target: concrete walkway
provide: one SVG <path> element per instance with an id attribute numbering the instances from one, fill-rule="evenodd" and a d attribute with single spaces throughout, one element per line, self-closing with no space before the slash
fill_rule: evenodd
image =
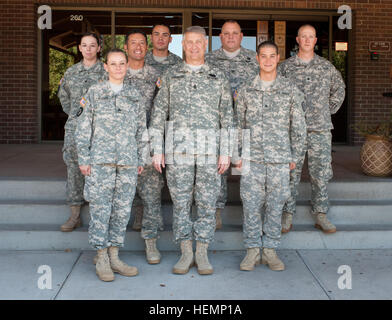
<path id="1" fill-rule="evenodd" d="M 315 300 L 376 299 L 392 300 L 392 248 L 384 250 L 279 250 L 279 254 L 286 265 L 286 270 L 282 272 L 273 272 L 263 265 L 259 266 L 252 272 L 239 271 L 239 265 L 245 253 L 244 251 L 221 251 L 209 253 L 210 261 L 214 268 L 214 274 L 209 276 L 200 276 L 193 267 L 187 275 L 175 275 L 170 272 L 179 257 L 179 252 L 162 252 L 163 258 L 159 265 L 148 265 L 145 260 L 144 253 L 124 251 L 119 253 L 123 260 L 138 267 L 140 275 L 130 278 L 117 275 L 114 282 L 104 283 L 97 278 L 92 260 L 95 253 L 91 251 L 0 251 L 0 300 L 14 299 L 51 300 L 87 299 L 92 300 L 111 299 L 122 300 L 254 300 L 277 299 L 300 300 L 304 299 Z M 51 284 L 46 278 L 51 275 Z"/>

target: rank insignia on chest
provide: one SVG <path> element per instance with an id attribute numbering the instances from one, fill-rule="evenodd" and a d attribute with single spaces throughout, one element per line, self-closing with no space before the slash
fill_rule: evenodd
<path id="1" fill-rule="evenodd" d="M 158 79 L 156 82 L 156 85 L 159 89 L 161 86 L 161 80 L 159 76 Z"/>

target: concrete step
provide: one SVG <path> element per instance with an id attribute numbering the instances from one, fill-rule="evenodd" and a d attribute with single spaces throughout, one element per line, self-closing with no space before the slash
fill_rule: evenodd
<path id="1" fill-rule="evenodd" d="M 32 200 L 37 201 L 41 200 L 45 201 L 50 200 L 56 200 L 60 201 L 66 199 L 66 185 L 65 180 L 51 179 L 37 179 L 29 180 L 21 178 L 19 179 L 4 179 L 0 180 L 0 200 Z"/>
<path id="2" fill-rule="evenodd" d="M 69 207 L 62 201 L 29 201 L 25 202 L 17 201 L 0 201 L 0 224 L 11 224 L 20 225 L 27 224 L 40 226 L 46 224 L 61 225 L 69 218 Z M 371 225 L 392 224 L 392 200 L 388 201 L 332 201 L 328 215 L 330 220 L 334 223 L 340 225 Z M 222 214 L 223 223 L 229 225 L 242 225 L 243 217 L 242 207 L 240 203 L 229 203 L 225 208 Z M 310 206 L 308 201 L 298 201 L 297 213 L 294 217 L 293 222 L 294 225 L 314 225 L 314 220 L 310 213 Z M 165 225 L 172 225 L 172 204 L 166 203 L 162 205 L 162 212 Z M 88 226 L 89 219 L 88 205 L 82 207 L 82 221 L 84 226 Z M 132 225 L 134 216 L 132 212 L 131 216 L 130 223 Z M 195 205 L 192 210 L 195 212 Z"/>
<path id="3" fill-rule="evenodd" d="M 392 248 L 392 225 L 383 224 L 370 226 L 348 226 L 342 225 L 338 226 L 338 231 L 334 234 L 325 234 L 311 226 L 297 225 L 290 233 L 282 235 L 280 249 L 379 249 Z M 68 233 L 61 232 L 58 225 L 47 225 L 43 226 L 31 225 L 11 225 L 1 224 L 0 229 L 0 250 L 91 250 L 88 241 L 88 233 L 86 227 L 79 228 L 72 232 Z M 233 226 L 227 225 L 215 233 L 215 241 L 209 245 L 210 250 L 244 250 L 241 226 Z M 140 251 L 144 250 L 144 242 L 141 238 L 139 232 L 127 230 L 124 250 Z M 160 250 L 165 251 L 178 250 L 179 246 L 173 242 L 172 232 L 169 228 L 160 233 L 160 238 L 157 245 Z"/>
<path id="4" fill-rule="evenodd" d="M 66 187 L 65 180 L 47 179 L 30 179 L 23 178 L 19 179 L 0 179 L 0 201 L 5 200 L 32 200 L 36 201 L 43 200 L 63 200 L 67 198 L 65 193 Z M 392 200 L 392 193 L 391 182 L 384 180 L 371 180 L 369 181 L 331 181 L 328 186 L 329 196 L 331 200 Z M 239 182 L 235 181 L 228 181 L 228 197 L 229 201 L 240 201 L 239 186 Z M 301 182 L 299 186 L 299 195 L 298 200 L 305 200 L 310 199 L 310 184 L 307 182 Z M 170 196 L 167 187 L 163 188 L 162 199 L 165 201 L 170 200 Z"/>

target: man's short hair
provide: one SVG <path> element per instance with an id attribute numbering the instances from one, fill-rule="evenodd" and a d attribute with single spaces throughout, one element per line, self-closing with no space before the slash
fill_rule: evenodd
<path id="1" fill-rule="evenodd" d="M 265 41 L 259 44 L 257 48 L 257 54 L 259 54 L 261 49 L 267 47 L 272 47 L 276 50 L 276 54 L 279 54 L 279 50 L 277 45 L 272 41 L 268 40 L 266 41 Z"/>
<path id="2" fill-rule="evenodd" d="M 152 31 L 156 28 L 155 27 L 159 26 L 163 26 L 167 28 L 169 30 L 169 34 L 171 35 L 171 31 L 169 26 L 164 24 L 163 24 L 159 23 L 161 24 L 156 24 L 153 26 Z"/>
<path id="3" fill-rule="evenodd" d="M 106 55 L 105 62 L 107 65 L 108 61 L 109 55 L 113 53 L 120 53 L 124 54 L 125 57 L 127 62 L 128 62 L 128 58 L 125 52 L 122 50 L 118 48 L 113 48 L 109 50 Z"/>
<path id="4" fill-rule="evenodd" d="M 310 27 L 310 28 L 314 29 L 314 30 L 317 38 L 317 31 L 315 27 L 313 25 L 309 24 L 305 24 L 303 25 L 299 28 L 297 32 L 297 36 L 299 36 L 299 34 L 300 30 L 301 30 L 306 27 Z"/>
<path id="5" fill-rule="evenodd" d="M 230 20 L 224 20 L 226 21 L 222 24 L 221 31 L 222 33 L 223 26 L 228 23 L 230 23 L 237 24 L 240 28 L 241 32 L 242 31 L 239 22 L 233 19 L 228 19 Z"/>
<path id="6" fill-rule="evenodd" d="M 143 30 L 139 29 L 131 29 L 128 33 L 125 38 L 125 44 L 129 43 L 128 42 L 129 36 L 131 36 L 133 34 L 141 34 L 145 37 L 146 43 L 147 44 L 148 42 L 146 33 Z"/>
<path id="7" fill-rule="evenodd" d="M 194 33 L 198 33 L 204 35 L 202 36 L 206 37 L 206 32 L 204 28 L 200 26 L 192 26 L 188 27 L 185 31 L 184 34 L 184 37 L 186 33 L 190 33 L 190 32 Z"/>

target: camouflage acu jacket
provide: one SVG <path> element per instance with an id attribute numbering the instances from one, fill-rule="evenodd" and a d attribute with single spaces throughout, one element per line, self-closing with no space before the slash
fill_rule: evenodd
<path id="1" fill-rule="evenodd" d="M 131 166 L 144 165 L 145 161 L 143 156 L 149 140 L 144 136 L 147 134 L 145 108 L 145 101 L 136 88 L 124 82 L 124 86 L 120 92 L 116 95 L 112 90 L 108 81 L 106 81 L 92 86 L 80 102 L 77 130 L 76 129 L 75 138 L 77 145 L 79 165 L 104 164 L 129 165 Z"/>
<path id="2" fill-rule="evenodd" d="M 258 74 L 251 83 L 251 84 L 240 89 L 236 102 L 236 106 L 238 121 L 238 125 L 240 152 L 240 156 L 244 159 L 250 160 L 262 163 L 282 163 L 297 162 L 303 149 L 306 137 L 306 125 L 302 106 L 304 99 L 303 94 L 290 80 L 278 75 L 272 86 L 264 90 L 262 88 L 260 76 Z"/>
<path id="3" fill-rule="evenodd" d="M 151 51 L 146 54 L 145 59 L 145 64 L 151 66 L 158 71 L 159 75 L 162 75 L 166 70 L 175 65 L 182 62 L 183 60 L 178 56 L 170 52 L 166 59 L 162 62 L 159 62 L 155 60 L 153 56 L 152 51 Z"/>
<path id="4" fill-rule="evenodd" d="M 79 103 L 81 99 L 92 85 L 105 79 L 106 73 L 104 69 L 102 61 L 97 61 L 97 63 L 89 68 L 85 68 L 82 61 L 67 69 L 59 85 L 58 96 L 64 112 L 69 116 L 65 125 L 65 130 L 76 130 L 77 119 L 76 115 L 80 107 Z"/>
<path id="5" fill-rule="evenodd" d="M 127 74 L 124 81 L 138 88 L 139 91 L 146 101 L 145 108 L 146 115 L 147 119 L 147 123 L 149 123 L 153 101 L 157 91 L 156 83 L 158 79 L 159 75 L 158 71 L 154 68 L 145 64 L 141 71 L 134 75 L 130 73 L 128 68 Z"/>
<path id="6" fill-rule="evenodd" d="M 221 70 L 208 64 L 204 64 L 199 71 L 193 72 L 184 62 L 171 68 L 163 74 L 160 84 L 160 88 L 154 102 L 154 106 L 151 119 L 150 132 L 160 139 L 154 141 L 154 155 L 163 153 L 162 139 L 165 127 L 165 121 L 169 121 L 169 129 L 166 136 L 172 131 L 174 135 L 173 144 L 170 149 L 166 146 L 166 152 L 190 154 L 229 155 L 228 141 L 225 131 L 233 127 L 233 115 L 232 100 L 229 81 Z M 208 146 L 202 142 L 203 137 L 214 141 L 213 145 L 207 142 Z"/>
<path id="7" fill-rule="evenodd" d="M 245 48 L 241 47 L 240 52 L 235 58 L 229 59 L 225 54 L 222 48 L 206 54 L 206 61 L 211 64 L 219 68 L 224 71 L 230 82 L 233 95 L 236 90 L 238 91 L 241 86 L 245 84 L 249 84 L 255 76 L 255 75 L 259 74 L 259 67 L 258 63 L 256 59 L 256 52 Z"/>
<path id="8" fill-rule="evenodd" d="M 305 95 L 305 100 L 304 109 L 308 131 L 321 131 L 333 129 L 331 115 L 337 112 L 343 103 L 345 96 L 345 84 L 339 71 L 327 60 L 315 54 L 314 58 L 309 63 L 305 63 L 299 59 L 297 55 L 290 58 L 282 62 L 278 68 L 278 72 L 282 75 L 292 80 L 296 85 Z"/>

